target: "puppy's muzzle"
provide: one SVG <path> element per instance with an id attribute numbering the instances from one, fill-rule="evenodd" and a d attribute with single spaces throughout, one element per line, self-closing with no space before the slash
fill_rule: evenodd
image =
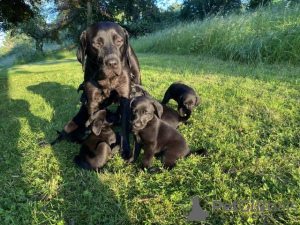
<path id="1" fill-rule="evenodd" d="M 132 122 L 132 128 L 136 130 L 138 130 L 142 128 L 143 128 L 143 124 L 142 123 L 137 121 L 138 122 Z"/>

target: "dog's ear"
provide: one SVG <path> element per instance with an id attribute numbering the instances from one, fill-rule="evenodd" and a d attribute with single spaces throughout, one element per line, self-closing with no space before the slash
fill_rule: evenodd
<path id="1" fill-rule="evenodd" d="M 179 98 L 178 107 L 183 105 L 183 97 L 182 94 Z"/>
<path id="2" fill-rule="evenodd" d="M 77 51 L 77 57 L 78 61 L 82 64 L 82 68 L 84 72 L 85 67 L 85 63 L 86 49 L 87 45 L 86 38 L 86 31 L 83 31 L 80 37 L 80 44 Z"/>
<path id="3" fill-rule="evenodd" d="M 98 111 L 91 115 L 87 121 L 86 120 L 85 126 L 88 127 L 93 121 L 100 120 L 104 121 L 106 118 L 106 110 L 98 110 Z"/>
<path id="4" fill-rule="evenodd" d="M 98 135 L 96 136 L 100 135 L 103 124 L 103 120 L 101 119 L 98 119 L 94 120 L 94 121 L 92 125 L 92 132 L 96 135 Z"/>
<path id="5" fill-rule="evenodd" d="M 123 29 L 125 37 L 124 44 L 124 49 L 127 63 L 128 63 L 129 67 L 131 67 L 130 51 L 129 36 L 129 35 L 126 29 L 124 27 Z"/>
<path id="6" fill-rule="evenodd" d="M 129 108 L 131 111 L 131 106 L 133 102 L 136 98 L 135 97 L 130 100 Z"/>
<path id="7" fill-rule="evenodd" d="M 196 98 L 195 96 L 196 100 L 195 105 L 198 106 L 201 102 L 200 98 L 196 95 Z"/>
<path id="8" fill-rule="evenodd" d="M 158 118 L 162 118 L 161 117 L 163 113 L 163 107 L 158 101 L 154 100 L 153 99 L 152 103 L 154 107 L 155 111 L 155 115 L 156 114 Z"/>

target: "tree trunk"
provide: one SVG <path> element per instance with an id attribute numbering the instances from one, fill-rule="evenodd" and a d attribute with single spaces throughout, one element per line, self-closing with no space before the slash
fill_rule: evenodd
<path id="1" fill-rule="evenodd" d="M 87 1 L 87 27 L 89 27 L 92 23 L 92 8 L 91 1 Z"/>
<path id="2" fill-rule="evenodd" d="M 207 13 L 206 12 L 206 7 L 205 2 L 206 4 L 205 0 L 203 0 L 201 1 L 202 5 L 203 15 L 205 16 L 201 17 L 203 18 L 201 19 L 206 18 Z"/>
<path id="3" fill-rule="evenodd" d="M 35 40 L 36 42 L 36 49 L 37 53 L 42 54 L 43 54 L 43 39 L 37 39 Z"/>

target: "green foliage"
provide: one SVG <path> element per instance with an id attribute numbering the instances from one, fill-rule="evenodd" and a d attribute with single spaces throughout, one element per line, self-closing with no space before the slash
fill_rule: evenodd
<path id="1" fill-rule="evenodd" d="M 191 149 L 206 148 L 210 154 L 206 157 L 193 156 L 180 160 L 173 170 L 164 170 L 161 174 L 151 175 L 140 170 L 141 156 L 137 164 L 129 165 L 118 155 L 109 160 L 102 174 L 84 171 L 75 167 L 71 159 L 79 152 L 79 145 L 65 142 L 64 141 L 52 147 L 39 147 L 38 143 L 43 140 L 50 141 L 56 137 L 56 132 L 78 111 L 80 94 L 75 91 L 83 79 L 82 69 L 74 54 L 71 58 L 41 62 L 2 69 L 0 73 L 1 86 L 0 99 L 0 178 L 1 182 L 0 203 L 0 220 L 2 224 L 174 224 L 187 224 L 182 218 L 182 203 L 187 208 L 191 206 L 191 197 L 199 196 L 201 207 L 211 214 L 206 220 L 206 224 L 300 224 L 300 211 L 265 212 L 227 212 L 220 210 L 212 212 L 212 201 L 228 202 L 250 200 L 279 203 L 293 202 L 300 206 L 299 196 L 300 172 L 299 168 L 300 106 L 299 78 L 300 68 L 282 64 L 265 66 L 261 65 L 253 66 L 230 61 L 226 62 L 212 58 L 166 55 L 139 54 L 143 84 L 155 99 L 161 100 L 168 86 L 173 82 L 183 80 L 187 84 L 193 87 L 202 99 L 202 105 L 195 110 L 187 125 L 181 125 L 180 132 L 185 136 Z M 161 166 L 160 160 L 154 159 L 154 165 Z M 176 103 L 171 100 L 170 105 L 176 109 Z"/>
<path id="2" fill-rule="evenodd" d="M 8 30 L 12 28 L 18 24 L 18 23 L 23 22 L 33 17 L 34 13 L 32 9 L 28 3 L 33 3 L 33 1 L 31 0 L 27 1 L 21 0 L 1 0 L 0 15 L 0 29 L 3 30 Z"/>
<path id="3" fill-rule="evenodd" d="M 234 10 L 239 10 L 241 7 L 241 0 L 184 0 L 183 5 L 181 13 L 181 17 L 184 19 L 203 19 L 209 15 L 216 14 L 225 14 Z"/>
<path id="4" fill-rule="evenodd" d="M 222 59 L 231 59 L 249 63 L 261 62 L 272 63 L 287 61 L 293 63 L 299 63 L 300 57 L 300 5 L 296 4 L 291 6 L 281 4 L 271 7 L 265 8 L 261 8 L 254 12 L 249 12 L 237 15 L 234 14 L 226 17 L 220 16 L 206 19 L 203 21 L 197 21 L 190 23 L 182 23 L 172 28 L 160 31 L 137 39 L 132 42 L 134 49 L 138 52 L 170 53 L 175 54 L 210 55 L 218 57 Z"/>
<path id="5" fill-rule="evenodd" d="M 271 0 L 250 0 L 248 6 L 249 9 L 255 9 L 259 7 L 265 6 L 271 3 L 273 1 Z"/>

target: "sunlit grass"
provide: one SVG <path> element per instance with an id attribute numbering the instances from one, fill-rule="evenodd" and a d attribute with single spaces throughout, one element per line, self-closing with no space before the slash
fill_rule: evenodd
<path id="1" fill-rule="evenodd" d="M 187 207 L 191 205 L 190 199 L 195 196 L 199 197 L 202 208 L 211 214 L 205 221 L 209 224 L 299 224 L 300 212 L 268 212 L 227 212 L 219 210 L 212 214 L 212 201 L 228 202 L 250 200 L 270 201 L 275 203 L 294 202 L 300 206 L 299 195 L 300 172 L 299 168 L 300 106 L 299 68 L 285 65 L 259 66 L 249 66 L 230 61 L 226 62 L 212 58 L 147 54 L 139 54 L 139 59 L 142 70 L 142 80 L 145 87 L 156 99 L 161 100 L 165 91 L 172 82 L 183 81 L 194 88 L 201 98 L 203 103 L 193 114 L 188 125 L 183 125 L 180 129 L 192 149 L 207 148 L 210 154 L 206 157 L 194 156 L 180 160 L 175 168 L 170 171 L 164 170 L 162 174 L 152 175 L 142 172 L 139 168 L 140 161 L 133 165 L 126 164 L 119 155 L 109 161 L 103 174 L 98 174 L 77 169 L 71 160 L 79 150 L 79 145 L 62 142 L 53 147 L 40 148 L 38 142 L 42 140 L 53 140 L 56 136 L 55 130 L 60 129 L 78 111 L 80 94 L 75 91 L 83 79 L 81 66 L 74 58 L 42 62 L 11 67 L 1 71 L 0 114 L 0 177 L 1 181 L 0 200 L 0 221 L 5 224 L 185 224 L 182 219 L 182 203 Z M 161 165 L 159 160 L 155 160 L 153 165 Z M 169 103 L 175 107 L 175 101 Z"/>

